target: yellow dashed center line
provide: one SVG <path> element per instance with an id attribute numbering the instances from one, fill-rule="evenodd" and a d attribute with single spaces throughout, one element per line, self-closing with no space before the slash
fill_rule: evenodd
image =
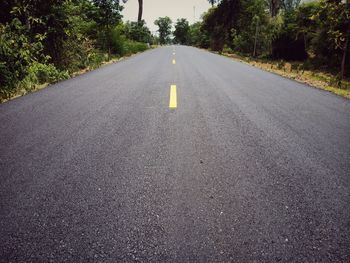
<path id="1" fill-rule="evenodd" d="M 176 85 L 171 85 L 170 92 L 170 97 L 169 108 L 173 108 L 171 109 L 177 108 L 177 98 Z"/>
<path id="2" fill-rule="evenodd" d="M 177 94 L 176 85 L 171 85 L 170 90 L 170 96 L 169 107 L 170 109 L 174 109 L 177 108 Z M 172 64 L 174 65 L 176 64 L 175 55 L 175 49 L 173 49 L 173 56 L 174 56 L 172 60 Z"/>

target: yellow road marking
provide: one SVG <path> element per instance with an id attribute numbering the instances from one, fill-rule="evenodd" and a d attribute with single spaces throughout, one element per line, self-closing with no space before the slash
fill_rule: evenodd
<path id="1" fill-rule="evenodd" d="M 174 58 L 172 61 L 172 64 L 176 64 L 176 60 Z"/>
<path id="2" fill-rule="evenodd" d="M 171 85 L 170 93 L 170 97 L 169 108 L 177 108 L 177 98 L 176 85 Z"/>

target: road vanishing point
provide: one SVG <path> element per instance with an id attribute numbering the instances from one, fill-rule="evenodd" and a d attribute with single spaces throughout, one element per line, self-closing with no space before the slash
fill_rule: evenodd
<path id="1" fill-rule="evenodd" d="M 157 48 L 59 83 L 0 105 L 0 262 L 350 262 L 350 101 L 343 98 L 206 51 L 184 46 L 168 46 Z"/>

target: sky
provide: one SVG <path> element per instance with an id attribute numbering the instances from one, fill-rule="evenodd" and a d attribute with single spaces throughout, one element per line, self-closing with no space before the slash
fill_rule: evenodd
<path id="1" fill-rule="evenodd" d="M 211 5 L 209 4 L 207 0 L 144 0 L 143 18 L 146 22 L 152 33 L 158 29 L 154 24 L 154 21 L 159 17 L 169 16 L 173 22 L 180 18 L 185 18 L 192 24 L 194 20 L 194 6 L 195 8 L 195 18 L 197 22 L 199 20 L 201 15 L 209 9 Z M 124 9 L 122 12 L 124 22 L 128 20 L 133 21 L 137 21 L 138 9 L 138 0 L 130 0 L 124 5 Z"/>

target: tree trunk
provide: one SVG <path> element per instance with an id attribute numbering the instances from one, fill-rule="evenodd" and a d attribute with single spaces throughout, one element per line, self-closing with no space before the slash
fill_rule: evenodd
<path id="1" fill-rule="evenodd" d="M 110 33 L 109 26 L 107 23 L 106 30 L 106 35 L 107 33 L 106 38 L 107 42 L 108 54 L 108 61 L 110 60 L 111 52 L 111 38 Z"/>
<path id="2" fill-rule="evenodd" d="M 258 21 L 256 21 L 256 28 L 255 37 L 254 46 L 253 57 L 256 57 L 256 48 L 257 44 L 258 32 Z"/>
<path id="3" fill-rule="evenodd" d="M 280 5 L 279 0 L 270 0 L 270 12 L 272 17 L 275 17 L 278 13 Z"/>
<path id="4" fill-rule="evenodd" d="M 344 48 L 343 56 L 341 66 L 341 71 L 340 76 L 342 80 L 344 78 L 345 70 L 346 57 L 348 49 L 349 44 L 350 30 L 350 23 L 349 23 L 346 35 L 346 40 Z"/>
<path id="5" fill-rule="evenodd" d="M 143 0 L 138 0 L 139 4 L 138 19 L 138 23 L 140 23 L 142 19 L 143 9 Z"/>
<path id="6" fill-rule="evenodd" d="M 307 41 L 305 32 L 303 32 L 304 44 L 305 51 L 307 52 Z"/>

